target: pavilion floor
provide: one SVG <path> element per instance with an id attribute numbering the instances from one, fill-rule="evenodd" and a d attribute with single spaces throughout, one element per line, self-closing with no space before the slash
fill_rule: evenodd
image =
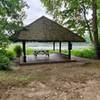
<path id="1" fill-rule="evenodd" d="M 49 57 L 46 55 L 39 55 L 36 57 L 33 55 L 27 55 L 26 58 L 26 62 L 23 62 L 23 57 L 20 58 L 20 64 L 23 64 L 21 65 L 26 64 L 39 64 L 52 63 L 59 63 L 63 62 L 61 63 L 70 61 L 72 60 L 69 60 L 67 55 L 63 54 L 55 53 L 54 54 L 50 54 Z"/>

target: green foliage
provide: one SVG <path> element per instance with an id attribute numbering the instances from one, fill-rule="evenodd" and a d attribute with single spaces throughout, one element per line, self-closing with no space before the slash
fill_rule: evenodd
<path id="1" fill-rule="evenodd" d="M 26 53 L 28 55 L 32 55 L 33 53 L 33 49 L 31 48 L 27 48 Z"/>
<path id="2" fill-rule="evenodd" d="M 7 57 L 11 60 L 13 60 L 15 58 L 15 54 L 14 51 L 8 50 L 7 51 Z"/>
<path id="3" fill-rule="evenodd" d="M 92 0 L 41 0 L 41 1 L 44 5 L 45 8 L 46 6 L 47 13 L 51 14 L 52 15 L 53 15 L 54 20 L 70 29 L 79 34 L 79 35 L 84 37 L 86 32 L 87 32 L 90 37 L 89 37 L 92 42 L 94 42 L 91 40 L 95 39 L 93 37 L 94 33 L 93 35 L 93 31 L 92 27 L 93 29 L 91 22 L 92 24 L 92 15 L 90 18 L 89 13 L 90 12 L 92 12 L 93 6 L 92 8 L 93 4 L 92 6 Z M 100 0 L 96 0 L 97 2 L 97 14 L 98 24 L 100 27 Z"/>
<path id="4" fill-rule="evenodd" d="M 54 16 L 53 17 L 56 21 L 65 26 L 71 30 L 77 33 L 81 36 L 85 38 L 86 38 L 85 36 L 86 34 L 84 33 L 88 33 L 88 35 L 90 39 L 87 40 L 90 40 L 93 44 L 94 42 L 94 45 L 96 53 L 97 58 L 100 58 L 99 56 L 100 56 L 99 54 L 100 50 L 99 46 L 100 44 L 98 43 L 100 40 L 98 41 L 99 36 L 100 32 L 98 35 L 98 27 L 100 27 L 100 0 L 41 0 L 41 1 L 44 5 L 49 13 Z M 92 16 L 89 15 L 92 13 Z"/>
<path id="5" fill-rule="evenodd" d="M 10 68 L 10 61 L 8 57 L 6 55 L 6 51 L 2 49 L 0 49 L 0 70 L 9 70 Z"/>
<path id="6" fill-rule="evenodd" d="M 88 58 L 92 58 L 95 57 L 95 50 L 91 49 L 83 49 L 81 50 L 72 50 L 72 55 L 80 57 Z"/>
<path id="7" fill-rule="evenodd" d="M 88 12 L 88 10 L 90 10 L 91 9 L 92 11 L 92 5 L 91 0 L 41 0 L 42 4 L 43 3 L 47 10 L 47 12 L 51 14 L 52 15 L 53 15 L 54 20 L 55 20 L 61 24 L 67 26 L 67 28 L 71 29 L 76 32 L 82 36 L 84 36 L 85 31 L 89 31 L 86 29 L 88 29 L 86 21 L 87 20 L 88 24 L 91 26 L 90 20 L 87 19 L 87 17 L 86 17 Z M 85 20 L 85 16 L 86 18 Z"/>
<path id="8" fill-rule="evenodd" d="M 10 63 L 10 62 L 9 58 L 4 55 L 0 56 L 0 70 L 9 70 L 10 68 L 9 69 Z"/>
<path id="9" fill-rule="evenodd" d="M 6 55 L 6 50 L 4 49 L 0 49 L 0 56 L 5 55 Z"/>
<path id="10" fill-rule="evenodd" d="M 20 45 L 16 45 L 14 48 L 14 51 L 16 55 L 16 57 L 20 57 L 22 54 L 22 49 Z"/>
<path id="11" fill-rule="evenodd" d="M 8 45 L 10 43 L 8 38 L 5 34 L 1 33 L 0 34 L 0 49 L 5 49 Z"/>
<path id="12" fill-rule="evenodd" d="M 82 57 L 82 55 L 81 51 L 77 50 L 72 50 L 72 55 Z"/>
<path id="13" fill-rule="evenodd" d="M 26 5 L 24 1 L 22 0 L 0 0 L 0 49 L 5 49 L 8 45 L 10 43 L 8 37 L 8 35 L 10 35 L 19 30 L 20 30 L 23 25 L 23 19 L 25 14 L 23 10 L 23 9 Z"/>
<path id="14" fill-rule="evenodd" d="M 13 32 L 18 30 L 22 25 L 22 20 L 25 14 L 23 10 L 23 9 L 25 6 L 26 5 L 24 1 L 22 0 L 0 0 L 0 31 L 3 31 L 1 32 L 0 33 L 5 33 L 5 31 L 9 33 L 13 33 Z"/>

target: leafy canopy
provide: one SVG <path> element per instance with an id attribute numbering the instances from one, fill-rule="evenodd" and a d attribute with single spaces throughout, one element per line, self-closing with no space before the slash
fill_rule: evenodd
<path id="1" fill-rule="evenodd" d="M 8 39 L 6 33 L 8 34 L 12 34 L 20 28 L 23 24 L 22 20 L 23 20 L 25 14 L 23 9 L 26 5 L 26 3 L 22 0 L 0 0 L 0 48 L 5 47 L 5 45 L 7 45 L 9 40 Z"/>
<path id="2" fill-rule="evenodd" d="M 64 25 L 75 32 L 79 33 L 82 36 L 84 36 L 84 33 L 87 33 L 85 32 L 89 33 L 91 40 L 93 39 L 92 35 L 93 35 L 91 23 L 92 23 L 92 16 L 89 18 L 88 19 L 89 10 L 92 14 L 92 0 L 41 0 L 41 1 L 44 5 L 46 8 L 48 13 L 52 15 L 53 15 L 54 19 L 61 24 Z M 100 0 L 97 0 L 98 16 L 98 20 L 100 23 Z"/>

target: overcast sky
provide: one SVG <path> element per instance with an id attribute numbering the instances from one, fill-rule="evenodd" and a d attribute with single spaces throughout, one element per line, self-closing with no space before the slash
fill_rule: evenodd
<path id="1" fill-rule="evenodd" d="M 44 15 L 45 16 L 50 17 L 48 18 L 52 18 L 50 16 L 46 14 L 46 11 L 44 7 L 43 6 L 43 5 L 40 0 L 23 0 L 26 1 L 29 7 L 28 9 L 25 9 L 27 17 L 26 18 L 24 21 L 25 26 L 26 25 L 33 22 L 35 20 Z"/>

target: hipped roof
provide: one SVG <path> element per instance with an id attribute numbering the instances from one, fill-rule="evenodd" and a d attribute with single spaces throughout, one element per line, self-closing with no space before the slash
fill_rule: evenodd
<path id="1" fill-rule="evenodd" d="M 45 42 L 54 42 L 52 41 L 59 42 L 66 42 L 70 41 L 75 42 L 84 42 L 85 40 L 81 37 L 71 31 L 66 28 L 64 28 L 64 27 L 49 19 L 43 16 L 42 17 L 38 19 L 29 25 L 23 28 L 23 29 L 16 33 L 11 36 L 11 39 L 16 42 L 23 41 L 30 41 Z"/>

